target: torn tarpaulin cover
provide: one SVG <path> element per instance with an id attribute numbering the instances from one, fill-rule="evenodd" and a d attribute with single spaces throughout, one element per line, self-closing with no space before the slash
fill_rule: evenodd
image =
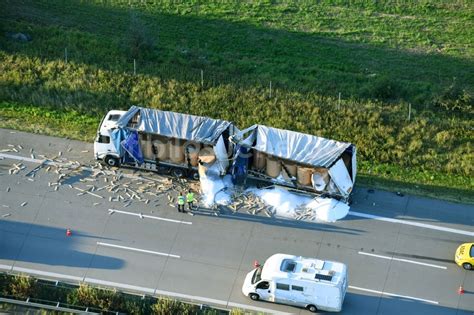
<path id="1" fill-rule="evenodd" d="M 128 137 L 120 143 L 123 148 L 137 163 L 142 164 L 144 161 L 143 155 L 140 146 L 138 138 L 138 132 L 136 131 L 132 131 L 128 136 Z"/>

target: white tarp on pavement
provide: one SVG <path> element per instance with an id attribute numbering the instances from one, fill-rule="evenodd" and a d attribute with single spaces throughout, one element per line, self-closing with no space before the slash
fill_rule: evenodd
<path id="1" fill-rule="evenodd" d="M 317 221 L 333 222 L 343 218 L 348 214 L 350 207 L 344 203 L 331 198 L 312 198 L 299 194 L 288 192 L 287 190 L 276 187 L 272 189 L 263 189 L 251 188 L 247 190 L 261 198 L 266 204 L 272 206 L 275 210 L 274 216 L 276 216 L 295 219 L 299 215 L 302 209 L 309 212 L 308 218 L 313 218 Z"/>

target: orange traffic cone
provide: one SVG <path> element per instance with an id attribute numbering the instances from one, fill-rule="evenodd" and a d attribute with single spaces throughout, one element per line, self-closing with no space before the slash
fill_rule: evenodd
<path id="1" fill-rule="evenodd" d="M 72 235 L 72 233 L 70 229 L 67 229 L 66 232 L 66 236 L 68 236 L 68 237 Z"/>
<path id="2" fill-rule="evenodd" d="M 462 285 L 461 285 L 458 290 L 458 294 L 461 295 L 465 293 L 465 291 Z"/>

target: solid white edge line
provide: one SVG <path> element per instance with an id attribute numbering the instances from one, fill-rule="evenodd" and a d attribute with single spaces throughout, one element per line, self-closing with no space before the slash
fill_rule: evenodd
<path id="1" fill-rule="evenodd" d="M 111 213 L 117 213 L 135 216 L 152 219 L 159 220 L 176 223 L 186 224 L 191 225 L 192 223 L 193 222 L 177 220 L 159 217 L 147 215 L 136 213 L 124 211 L 116 209 L 109 209 L 107 210 Z"/>
<path id="2" fill-rule="evenodd" d="M 355 216 L 372 219 L 382 221 L 402 224 L 420 227 L 435 230 L 464 235 L 469 236 L 474 236 L 474 232 L 444 227 L 427 224 L 423 223 L 413 222 L 405 220 L 396 219 L 367 214 L 353 211 L 349 211 L 349 215 Z"/>
<path id="3" fill-rule="evenodd" d="M 92 284 L 108 286 L 114 287 L 118 287 L 122 289 L 124 289 L 141 292 L 145 292 L 150 294 L 154 294 L 155 289 L 138 286 L 107 281 L 98 279 L 90 278 L 86 277 L 83 281 Z"/>
<path id="4" fill-rule="evenodd" d="M 180 256 L 178 255 L 169 254 L 165 253 L 148 250 L 124 246 L 106 243 L 101 242 L 97 242 L 97 245 L 122 249 L 133 251 L 141 252 L 146 253 L 164 256 L 175 258 L 180 258 Z"/>
<path id="5" fill-rule="evenodd" d="M 362 255 L 365 255 L 380 258 L 382 259 L 393 260 L 397 261 L 410 263 L 420 265 L 436 268 L 447 270 L 447 267 L 443 266 L 425 263 L 415 261 L 404 259 L 386 256 L 379 255 L 363 252 L 359 251 L 358 253 Z"/>
<path id="6" fill-rule="evenodd" d="M 80 282 L 84 282 L 92 284 L 101 285 L 139 292 L 144 292 L 153 295 L 160 295 L 187 299 L 191 301 L 205 302 L 223 306 L 227 308 L 236 307 L 268 313 L 275 314 L 289 315 L 293 313 L 280 312 L 275 310 L 251 306 L 251 305 L 242 304 L 209 298 L 184 294 L 162 290 L 157 290 L 150 288 L 126 284 L 91 278 L 87 277 L 83 278 L 56 273 L 24 268 L 13 268 L 13 266 L 5 265 L 0 264 L 0 269 L 6 269 L 9 271 L 13 269 L 15 271 L 23 272 L 35 275 L 40 275 L 58 279 L 71 279 Z"/>
<path id="7" fill-rule="evenodd" d="M 439 302 L 431 300 L 408 296 L 402 295 L 386 292 L 369 289 L 353 286 L 347 286 L 351 289 L 363 291 L 383 295 L 395 297 L 399 297 L 409 299 L 418 301 L 425 302 L 438 305 L 440 303 Z"/>
<path id="8" fill-rule="evenodd" d="M 61 274 L 52 272 L 42 271 L 37 270 L 28 268 L 17 267 L 13 267 L 12 270 L 13 271 L 21 273 L 25 273 L 42 276 L 54 278 L 61 278 L 78 281 L 82 281 L 85 279 L 82 277 L 74 276 Z"/>
<path id="9" fill-rule="evenodd" d="M 41 164 L 43 163 L 47 165 L 59 166 L 63 165 L 67 165 L 69 163 L 64 163 L 56 162 L 46 159 L 44 160 L 34 159 L 26 157 L 21 156 L 2 153 L 0 153 L 0 157 L 5 157 L 3 158 L 18 160 L 26 162 Z M 124 177 L 132 179 L 139 180 L 156 181 L 155 180 L 140 176 L 133 175 L 129 174 L 123 174 L 123 178 Z M 93 172 L 95 170 L 89 167 L 81 166 L 81 169 Z M 111 171 L 107 170 L 102 170 L 108 175 L 112 175 L 115 174 Z"/>
<path id="10" fill-rule="evenodd" d="M 228 307 L 244 309 L 252 310 L 254 311 L 267 313 L 274 314 L 287 315 L 292 314 L 296 314 L 294 313 L 290 313 L 273 310 L 271 310 L 263 308 L 251 306 L 244 304 L 229 302 L 228 305 Z"/>
<path id="11" fill-rule="evenodd" d="M 7 272 L 11 271 L 13 267 L 14 266 L 0 264 L 0 269 L 7 270 Z"/>
<path id="12" fill-rule="evenodd" d="M 44 159 L 45 160 L 34 159 L 26 157 L 8 154 L 2 153 L 0 153 L 0 157 L 2 157 L 10 159 L 18 160 L 26 162 L 41 164 L 44 163 L 47 165 L 56 165 L 59 163 Z"/>

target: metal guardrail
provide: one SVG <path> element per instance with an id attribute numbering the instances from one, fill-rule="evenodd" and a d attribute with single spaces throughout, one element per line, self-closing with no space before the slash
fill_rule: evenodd
<path id="1" fill-rule="evenodd" d="M 29 297 L 25 301 L 21 300 L 0 297 L 0 302 L 17 305 L 37 308 L 65 312 L 77 314 L 102 314 L 100 313 L 92 312 L 88 311 L 88 308 L 85 308 L 82 310 L 71 308 L 66 307 L 67 303 L 65 306 L 60 306 L 63 305 L 59 302 L 56 302 L 56 305 L 51 305 L 44 303 L 40 303 L 40 301 L 49 302 L 52 301 L 38 300 L 34 300 L 39 302 L 31 302 Z"/>
<path id="2" fill-rule="evenodd" d="M 123 313 L 112 311 L 108 311 L 90 307 L 73 305 L 56 301 L 45 300 L 33 298 L 28 298 L 25 300 L 21 300 L 14 298 L 11 296 L 0 296 L 0 302 L 13 304 L 37 308 L 59 311 L 68 312 L 76 314 L 101 314 L 118 315 Z M 74 289 L 78 287 L 79 283 L 66 282 L 38 277 L 34 277 L 40 285 L 62 288 Z M 103 290 L 117 291 L 130 296 L 136 296 L 144 298 L 149 297 L 157 299 L 160 298 L 170 298 L 169 296 L 159 295 L 152 296 L 108 286 L 94 286 Z M 213 309 L 219 312 L 229 314 L 229 309 L 217 306 L 213 306 L 188 300 L 181 300 L 181 302 L 197 306 L 200 310 Z M 0 274 L 11 275 L 15 273 L 0 272 Z"/>

